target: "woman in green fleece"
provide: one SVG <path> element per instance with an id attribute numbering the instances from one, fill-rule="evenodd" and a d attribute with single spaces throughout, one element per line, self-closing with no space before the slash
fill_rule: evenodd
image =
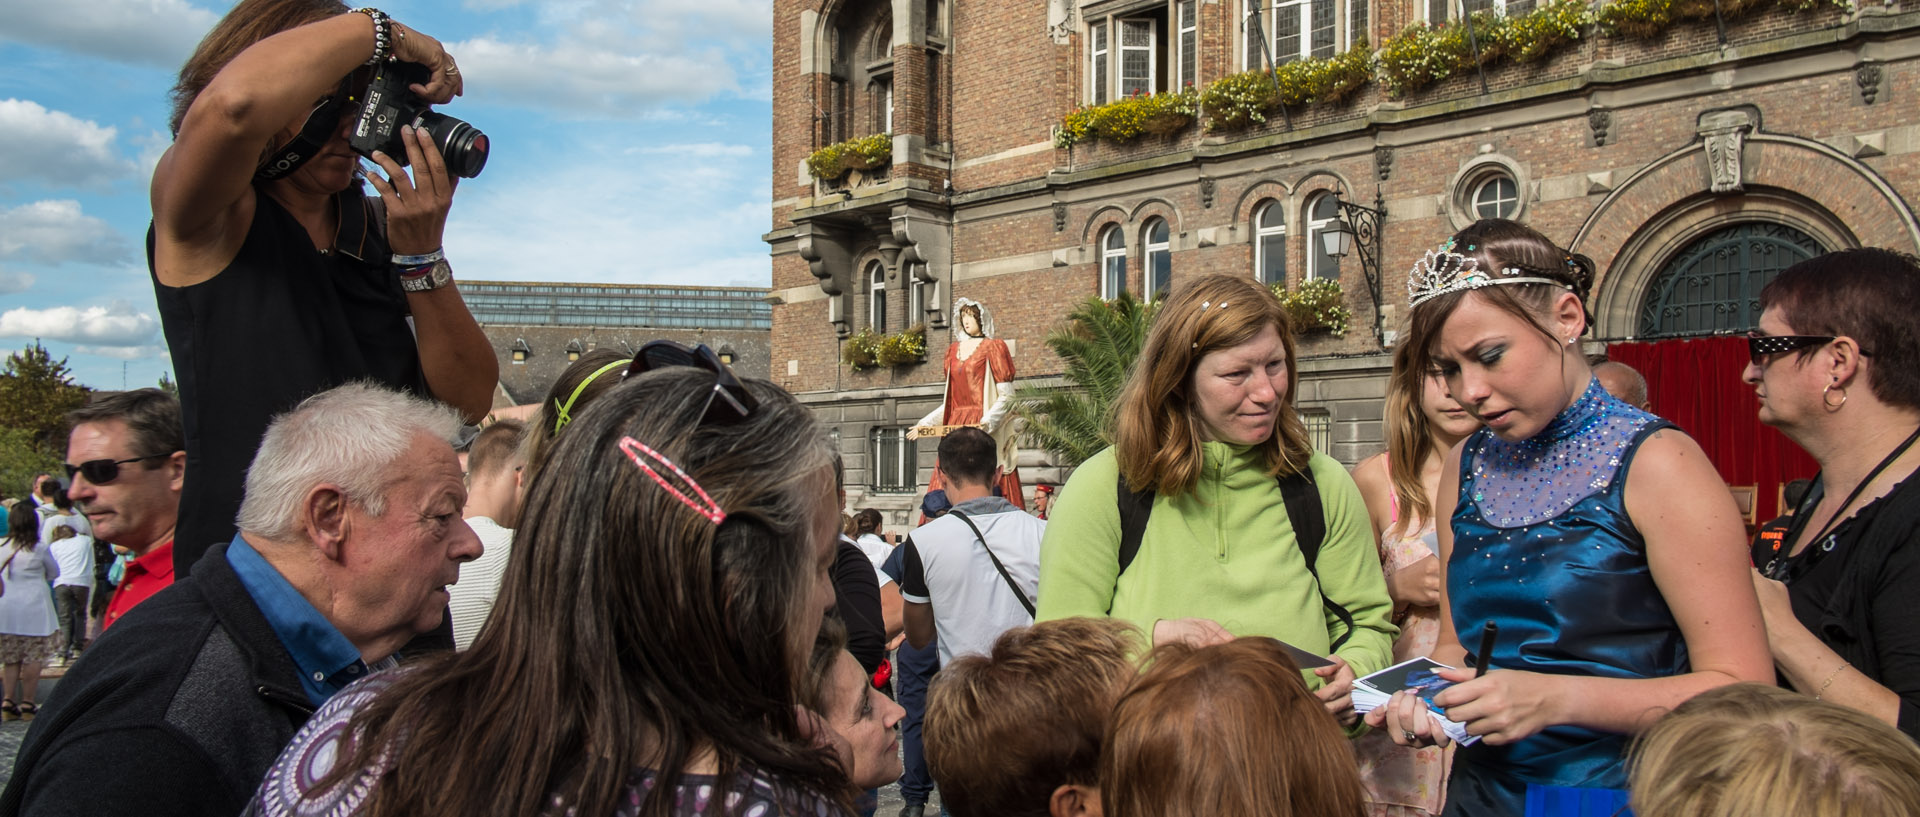
<path id="1" fill-rule="evenodd" d="M 1333 660 L 1306 678 L 1331 713 L 1350 724 L 1352 679 L 1388 666 L 1396 630 L 1366 507 L 1352 479 L 1337 461 L 1313 450 L 1291 400 L 1297 377 L 1294 342 L 1286 312 L 1270 290 L 1249 278 L 1214 274 L 1184 282 L 1162 306 L 1116 409 L 1114 445 L 1081 465 L 1058 495 L 1042 545 L 1038 619 L 1110 615 L 1151 631 L 1156 644 L 1182 640 L 1204 645 L 1242 636 L 1270 636 Z M 1300 527 L 1324 529 L 1315 557 L 1304 553 L 1281 488 L 1286 481 L 1317 490 L 1319 527 L 1304 519 Z M 1137 520 L 1143 509 L 1146 519 L 1136 553 L 1126 554 L 1123 515 Z"/>

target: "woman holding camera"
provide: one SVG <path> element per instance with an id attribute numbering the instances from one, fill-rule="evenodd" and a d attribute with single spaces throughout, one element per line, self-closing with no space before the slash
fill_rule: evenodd
<path id="1" fill-rule="evenodd" d="M 337 0 L 244 0 L 215 26 L 183 68 L 172 94 L 174 143 L 159 160 L 152 181 L 149 265 L 183 403 L 189 467 L 181 504 L 174 561 L 181 576 L 208 546 L 231 538 L 244 473 L 270 417 L 312 394 L 350 380 L 370 380 L 442 399 L 477 420 L 488 409 L 498 370 L 491 348 L 454 288 L 439 248 L 455 185 L 438 148 L 422 133 L 402 128 L 405 157 L 372 152 L 382 173 L 364 173 L 380 199 L 363 195 L 361 166 L 346 140 L 374 68 L 410 62 L 431 70 L 430 80 L 409 89 L 423 102 L 444 103 L 463 91 L 457 65 L 439 43 L 374 9 L 349 10 Z"/>

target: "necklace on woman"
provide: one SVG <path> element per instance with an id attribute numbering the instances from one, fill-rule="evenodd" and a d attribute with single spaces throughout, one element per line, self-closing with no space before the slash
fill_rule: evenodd
<path id="1" fill-rule="evenodd" d="M 1810 547 L 1832 533 L 1845 519 L 1842 515 L 1876 478 L 1906 452 L 1920 437 L 1920 427 L 1917 427 L 1904 441 L 1878 463 L 1840 504 L 1818 533 L 1804 540 Z M 1796 537 L 1812 514 L 1804 507 L 1809 499 L 1813 499 L 1810 493 L 1802 499 L 1802 507 L 1796 509 L 1794 522 L 1782 538 L 1775 541 L 1772 547 L 1772 557 L 1762 571 L 1768 578 L 1783 582 L 1788 554 L 1784 553 L 1786 542 L 1801 541 Z M 1821 553 L 1831 551 L 1836 542 L 1828 541 L 1819 548 Z M 1819 481 L 1821 474 L 1816 473 L 1815 482 Z"/>

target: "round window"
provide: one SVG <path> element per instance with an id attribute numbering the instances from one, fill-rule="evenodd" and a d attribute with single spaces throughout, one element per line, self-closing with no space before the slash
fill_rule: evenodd
<path id="1" fill-rule="evenodd" d="M 1515 182 L 1510 177 L 1503 175 L 1494 175 L 1477 184 L 1472 197 L 1473 207 L 1478 218 L 1506 218 L 1512 216 L 1517 210 L 1519 201 Z"/>

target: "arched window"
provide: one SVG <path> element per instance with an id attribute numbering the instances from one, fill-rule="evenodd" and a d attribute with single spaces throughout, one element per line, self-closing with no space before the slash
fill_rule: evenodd
<path id="1" fill-rule="evenodd" d="M 1257 207 L 1254 218 L 1254 276 L 1263 284 L 1281 284 L 1285 283 L 1286 238 L 1285 215 L 1284 209 L 1278 201 L 1268 200 Z"/>
<path id="2" fill-rule="evenodd" d="M 886 319 L 886 283 L 884 265 L 877 260 L 870 263 L 868 267 L 868 277 L 870 297 L 869 304 L 869 325 L 876 334 L 887 332 Z"/>
<path id="3" fill-rule="evenodd" d="M 1827 252 L 1813 237 L 1784 224 L 1756 221 L 1729 225 L 1698 238 L 1676 254 L 1651 281 L 1641 313 L 1640 336 L 1664 337 L 1747 331 L 1758 326 L 1760 290 L 1788 266 Z"/>
<path id="4" fill-rule="evenodd" d="M 1338 258 L 1327 253 L 1322 236 L 1326 229 L 1337 220 L 1339 208 L 1336 196 L 1323 192 L 1310 199 L 1307 208 L 1307 254 L 1309 265 L 1307 272 L 1307 279 L 1338 279 L 1340 272 Z"/>
<path id="5" fill-rule="evenodd" d="M 1101 289 L 1100 294 L 1103 299 L 1114 299 L 1126 290 L 1126 253 L 1124 233 L 1118 225 L 1108 227 L 1103 233 L 1100 241 L 1101 253 Z"/>
<path id="6" fill-rule="evenodd" d="M 1170 229 L 1166 220 L 1155 218 L 1150 221 L 1143 232 L 1146 280 L 1146 296 L 1149 301 L 1157 300 L 1165 296 L 1171 285 Z"/>

